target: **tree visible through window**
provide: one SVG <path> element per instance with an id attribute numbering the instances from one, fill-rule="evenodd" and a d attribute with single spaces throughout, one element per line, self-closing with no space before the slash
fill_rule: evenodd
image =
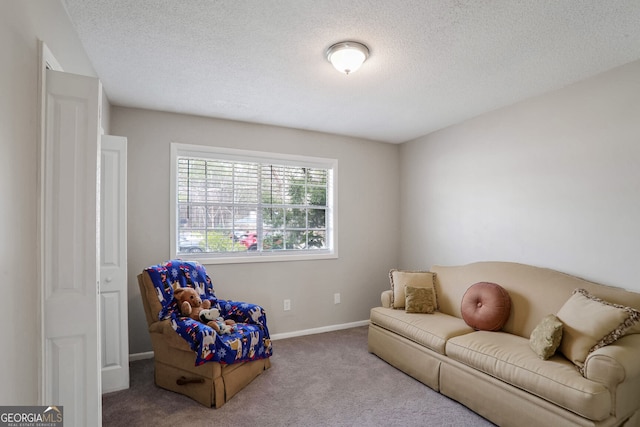
<path id="1" fill-rule="evenodd" d="M 176 159 L 177 240 L 176 249 L 177 254 L 188 254 L 199 253 L 209 256 L 258 255 L 268 253 L 306 253 L 316 251 L 330 251 L 332 247 L 330 219 L 333 169 L 303 162 L 296 166 L 289 160 L 280 164 L 272 159 L 248 160 L 231 159 L 226 156 L 198 156 L 177 154 Z"/>

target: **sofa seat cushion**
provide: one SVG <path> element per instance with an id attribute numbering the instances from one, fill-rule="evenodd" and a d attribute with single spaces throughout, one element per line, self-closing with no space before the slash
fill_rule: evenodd
<path id="1" fill-rule="evenodd" d="M 398 310 L 390 308 L 376 307 L 371 310 L 370 319 L 371 323 L 375 324 L 426 347 L 440 354 L 444 354 L 446 341 L 452 337 L 473 332 L 473 329 L 467 325 L 462 319 L 438 312 L 429 314 L 417 313 L 407 313 L 403 310 Z"/>
<path id="2" fill-rule="evenodd" d="M 446 353 L 448 357 L 542 398 L 591 420 L 602 420 L 608 417 L 612 410 L 610 393 L 604 385 L 584 378 L 570 361 L 560 355 L 556 355 L 547 360 L 542 360 L 529 348 L 529 339 L 502 332 L 477 331 L 473 333 L 450 338 L 446 345 Z"/>

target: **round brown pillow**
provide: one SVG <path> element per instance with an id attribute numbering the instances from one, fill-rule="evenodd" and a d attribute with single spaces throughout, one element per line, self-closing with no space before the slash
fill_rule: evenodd
<path id="1" fill-rule="evenodd" d="M 463 319 L 468 325 L 477 330 L 493 331 L 497 331 L 501 329 L 509 318 L 511 306 L 511 302 L 509 294 L 504 288 L 497 284 L 488 282 L 480 282 L 469 287 L 462 298 L 461 309 Z"/>

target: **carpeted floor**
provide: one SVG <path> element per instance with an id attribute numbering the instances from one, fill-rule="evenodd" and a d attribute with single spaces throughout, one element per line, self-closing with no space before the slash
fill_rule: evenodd
<path id="1" fill-rule="evenodd" d="M 398 370 L 367 351 L 367 326 L 338 331 L 274 341 L 271 367 L 219 409 L 207 408 L 184 396 L 157 388 L 153 382 L 153 359 L 131 362 L 131 389 L 103 395 L 103 426 L 171 426 L 180 425 L 203 426 L 396 426 L 493 426 L 489 422 L 456 402 L 434 391 Z"/>

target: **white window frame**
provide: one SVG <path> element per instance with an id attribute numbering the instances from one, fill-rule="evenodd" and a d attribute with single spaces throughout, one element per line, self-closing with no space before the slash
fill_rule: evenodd
<path id="1" fill-rule="evenodd" d="M 324 158 L 276 153 L 187 144 L 172 142 L 171 145 L 170 168 L 170 251 L 171 257 L 198 261 L 203 264 L 223 264 L 286 261 L 333 259 L 338 258 L 338 235 L 337 228 L 338 222 L 337 213 L 338 163 L 337 159 Z M 190 157 L 210 159 L 218 159 L 245 162 L 271 163 L 279 165 L 327 169 L 331 171 L 328 188 L 326 222 L 327 248 L 308 251 L 268 251 L 216 253 L 198 253 L 194 254 L 178 253 L 178 207 L 177 178 L 178 161 L 179 157 Z"/>

